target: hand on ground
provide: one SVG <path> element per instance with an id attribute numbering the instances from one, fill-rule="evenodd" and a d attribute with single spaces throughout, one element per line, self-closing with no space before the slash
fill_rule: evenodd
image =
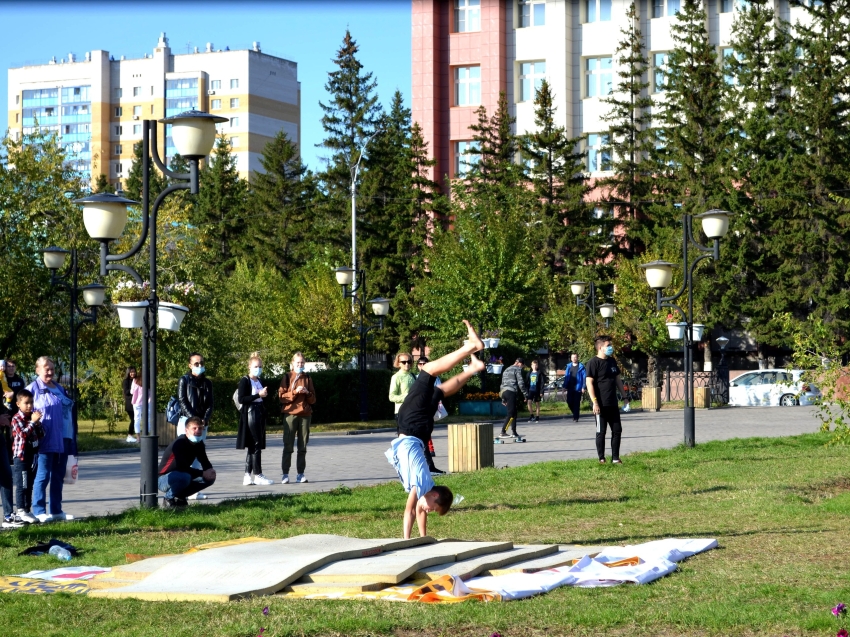
<path id="1" fill-rule="evenodd" d="M 463 322 L 467 327 L 468 333 L 469 346 L 473 348 L 472 351 L 476 352 L 484 349 L 484 345 L 482 340 L 472 326 L 469 321 L 464 319 Z"/>

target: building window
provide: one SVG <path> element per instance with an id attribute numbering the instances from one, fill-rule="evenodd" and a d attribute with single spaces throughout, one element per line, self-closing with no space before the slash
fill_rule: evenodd
<path id="1" fill-rule="evenodd" d="M 471 32 L 480 31 L 480 0 L 455 0 L 455 32 Z"/>
<path id="2" fill-rule="evenodd" d="M 239 145 L 239 137 L 237 136 L 232 136 L 231 138 L 230 136 L 230 141 L 231 147 L 235 147 Z"/>
<path id="3" fill-rule="evenodd" d="M 675 16 L 680 10 L 681 0 L 653 0 L 653 18 L 658 18 L 666 16 Z M 665 9 L 665 2 L 666 4 L 666 12 Z"/>
<path id="4" fill-rule="evenodd" d="M 520 102 L 535 100 L 536 94 L 545 78 L 546 63 L 541 60 L 536 62 L 524 62 L 520 64 Z"/>
<path id="5" fill-rule="evenodd" d="M 221 80 L 212 80 L 210 84 L 210 88 L 213 90 L 217 90 L 221 88 Z"/>
<path id="6" fill-rule="evenodd" d="M 480 91 L 481 87 L 480 70 L 480 66 L 474 66 L 470 67 L 455 67 L 455 106 L 464 106 L 479 105 L 481 98 Z"/>
<path id="7" fill-rule="evenodd" d="M 114 146 L 114 153 L 115 155 L 119 155 L 121 154 L 123 150 L 122 145 L 118 144 Z"/>
<path id="8" fill-rule="evenodd" d="M 740 12 L 748 10 L 750 8 L 750 4 L 749 0 L 735 0 L 736 9 Z M 815 3 L 815 5 L 822 5 L 822 2 L 818 0 Z"/>
<path id="9" fill-rule="evenodd" d="M 133 115 L 136 116 L 141 116 L 142 114 L 142 106 L 134 106 L 133 109 Z"/>
<path id="10" fill-rule="evenodd" d="M 667 69 L 669 52 L 657 52 L 652 55 L 653 84 L 652 88 L 654 92 L 662 92 L 666 90 L 667 84 Z"/>
<path id="11" fill-rule="evenodd" d="M 231 118 L 230 123 L 231 128 L 235 128 L 239 126 L 239 119 L 238 117 L 235 117 Z"/>
<path id="12" fill-rule="evenodd" d="M 141 96 L 142 94 L 142 88 L 140 87 L 134 87 L 133 90 L 133 96 L 136 97 Z"/>
<path id="13" fill-rule="evenodd" d="M 586 65 L 585 79 L 586 83 L 586 97 L 596 97 L 609 95 L 612 91 L 612 57 L 601 57 L 599 58 L 586 58 Z"/>
<path id="14" fill-rule="evenodd" d="M 123 107 L 122 107 L 118 106 L 120 107 L 115 107 L 115 116 L 117 117 L 121 117 L 123 114 Z"/>
<path id="15" fill-rule="evenodd" d="M 18 94 L 16 94 L 15 99 L 15 103 L 17 106 L 20 102 L 20 95 Z"/>
<path id="16" fill-rule="evenodd" d="M 15 116 L 15 123 L 19 123 L 19 118 L 20 114 L 18 113 L 16 113 Z"/>
<path id="17" fill-rule="evenodd" d="M 474 166 L 480 161 L 479 146 L 478 142 L 472 141 L 459 141 L 455 143 L 455 148 L 454 177 L 462 177 Z"/>
<path id="18" fill-rule="evenodd" d="M 133 134 L 136 135 L 141 135 L 142 133 L 142 125 L 140 124 L 134 124 L 133 127 Z"/>
<path id="19" fill-rule="evenodd" d="M 154 94 L 154 86 L 151 86 L 150 89 L 150 95 L 153 96 Z"/>
<path id="20" fill-rule="evenodd" d="M 592 209 L 591 217 L 594 221 L 598 221 L 602 224 L 610 223 L 610 220 L 613 220 L 614 216 L 613 209 L 597 206 Z M 605 225 L 600 225 L 588 232 L 592 236 L 599 236 L 600 240 L 605 230 Z M 613 228 L 610 228 L 607 235 L 608 240 L 604 247 L 609 247 L 614 241 L 614 235 Z"/>
<path id="21" fill-rule="evenodd" d="M 221 99 L 215 99 L 211 100 L 211 110 L 216 110 L 221 109 Z"/>
<path id="22" fill-rule="evenodd" d="M 115 166 L 116 174 L 119 175 L 123 174 L 123 164 L 120 162 L 116 162 Z"/>
<path id="23" fill-rule="evenodd" d="M 727 13 L 732 12 L 733 8 L 734 0 L 720 0 L 719 7 L 719 13 Z"/>
<path id="24" fill-rule="evenodd" d="M 152 105 L 150 105 L 150 114 L 152 115 L 154 112 L 154 106 Z"/>
<path id="25" fill-rule="evenodd" d="M 122 88 L 114 88 L 113 91 L 113 97 L 114 99 L 118 99 L 122 98 L 123 94 L 123 92 Z"/>
<path id="26" fill-rule="evenodd" d="M 590 23 L 592 22 L 611 21 L 612 0 L 585 0 L 586 12 L 586 22 Z"/>
<path id="27" fill-rule="evenodd" d="M 610 150 L 608 147 L 608 135 L 604 134 L 592 133 L 587 135 L 587 170 L 592 173 L 610 170 Z"/>
<path id="28" fill-rule="evenodd" d="M 238 89 L 239 87 L 239 80 L 237 79 L 231 79 L 230 82 L 230 88 L 233 89 Z"/>
<path id="29" fill-rule="evenodd" d="M 230 100 L 230 107 L 231 109 L 238 108 L 239 106 L 239 98 L 233 98 L 231 99 Z"/>
<path id="30" fill-rule="evenodd" d="M 545 26 L 545 0 L 519 0 L 518 13 L 519 20 L 518 20 L 520 28 L 535 26 Z"/>
<path id="31" fill-rule="evenodd" d="M 123 133 L 123 127 L 121 126 L 116 126 L 114 127 L 115 131 L 115 134 L 118 135 L 122 135 Z"/>
<path id="32" fill-rule="evenodd" d="M 734 75 L 729 67 L 731 59 L 733 58 L 739 61 L 742 59 L 740 54 L 736 53 L 732 47 L 725 47 L 720 50 L 721 54 L 721 63 L 724 74 L 724 81 L 729 85 L 736 85 L 737 83 L 736 75 Z"/>

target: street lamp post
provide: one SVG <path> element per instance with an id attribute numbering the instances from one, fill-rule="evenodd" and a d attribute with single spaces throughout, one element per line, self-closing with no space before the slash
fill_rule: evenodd
<path id="1" fill-rule="evenodd" d="M 356 162 L 350 165 L 350 172 L 351 176 L 350 187 L 351 209 L 352 230 L 351 245 L 351 270 L 357 272 L 356 233 L 356 186 L 361 162 L 365 154 L 366 146 L 370 143 L 373 138 L 382 131 L 377 130 L 366 139 L 358 149 L 358 157 Z"/>
<path id="2" fill-rule="evenodd" d="M 725 349 L 729 342 L 729 338 L 724 336 L 720 336 L 714 340 L 719 345 L 721 352 L 721 358 L 718 365 L 717 376 L 722 388 L 722 399 L 724 404 L 729 402 L 729 367 L 725 360 Z"/>
<path id="3" fill-rule="evenodd" d="M 76 428 L 78 416 L 77 357 L 79 328 L 84 324 L 97 322 L 97 309 L 104 304 L 105 286 L 97 283 L 78 288 L 79 269 L 76 249 L 68 250 L 53 246 L 42 250 L 44 263 L 51 273 L 50 284 L 68 292 L 70 297 L 69 316 L 70 344 L 69 386 L 72 399 L 74 403 L 72 408 L 73 420 Z M 69 254 L 71 261 L 66 272 L 58 275 L 58 271 L 62 269 Z M 81 309 L 79 302 L 80 295 L 91 311 L 87 312 Z"/>
<path id="4" fill-rule="evenodd" d="M 368 332 L 374 329 L 384 329 L 384 318 L 389 312 L 390 300 L 382 297 L 366 300 L 366 270 L 356 270 L 345 267 L 339 267 L 334 270 L 337 281 L 341 286 L 344 299 L 351 298 L 353 302 L 357 304 L 359 313 L 358 331 L 359 335 L 359 351 L 358 355 L 360 400 L 360 413 L 361 421 L 368 421 L 368 404 L 366 378 L 366 349 Z M 366 304 L 370 304 L 374 315 L 378 317 L 377 322 L 368 320 L 366 309 Z"/>
<path id="5" fill-rule="evenodd" d="M 216 134 L 215 124 L 228 119 L 198 111 L 187 111 L 178 115 L 162 119 L 160 123 L 172 126 L 172 138 L 177 151 L 189 164 L 189 173 L 179 173 L 169 170 L 159 155 L 157 144 L 157 120 L 142 120 L 142 226 L 140 235 L 129 251 L 116 255 L 109 254 L 109 242 L 118 239 L 122 234 L 128 218 L 127 206 L 139 203 L 117 194 L 103 193 L 88 196 L 74 202 L 83 206 L 84 222 L 90 237 L 101 242 L 100 263 L 101 277 L 112 271 L 126 272 L 141 286 L 143 278 L 133 267 L 119 263 L 138 254 L 147 240 L 149 251 L 149 275 L 150 291 L 142 329 L 142 382 L 143 394 L 147 399 L 142 405 L 142 415 L 140 499 L 142 506 L 156 508 L 158 500 L 157 472 L 158 458 L 158 437 L 155 414 L 157 377 L 156 344 L 157 314 L 159 303 L 157 292 L 157 262 L 156 255 L 158 210 L 167 196 L 179 190 L 189 190 L 191 194 L 199 194 L 199 164 L 212 150 Z M 150 201 L 150 157 L 162 173 L 174 182 L 157 195 L 151 208 Z"/>
<path id="6" fill-rule="evenodd" d="M 596 306 L 597 288 L 594 282 L 576 281 L 570 282 L 570 288 L 576 299 L 577 306 L 584 306 L 589 308 L 590 312 L 592 331 L 592 336 L 595 337 L 597 332 Z M 617 307 L 611 303 L 604 303 L 598 307 L 601 317 L 605 319 L 606 330 L 610 325 L 610 320 L 614 314 Z"/>
<path id="7" fill-rule="evenodd" d="M 728 233 L 729 213 L 721 210 L 711 210 L 695 217 L 701 220 L 703 233 L 714 242 L 710 247 L 704 246 L 697 241 L 693 232 L 693 215 L 683 215 L 683 256 L 684 278 L 681 289 L 674 296 L 662 297 L 662 290 L 672 283 L 672 271 L 675 265 L 665 261 L 655 261 L 642 265 L 649 286 L 656 290 L 656 304 L 659 311 L 664 307 L 673 308 L 681 314 L 686 324 L 683 339 L 683 350 L 685 382 L 684 431 L 684 444 L 688 447 L 695 446 L 695 409 L 693 404 L 694 388 L 693 356 L 692 345 L 694 341 L 693 304 L 693 277 L 697 265 L 705 259 L 712 258 L 719 261 L 719 240 Z M 688 248 L 691 242 L 702 255 L 689 264 L 688 257 Z M 687 290 L 688 294 L 687 312 L 675 303 Z"/>

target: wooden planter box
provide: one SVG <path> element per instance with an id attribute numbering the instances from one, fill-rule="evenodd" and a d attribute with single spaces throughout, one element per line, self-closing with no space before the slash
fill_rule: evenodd
<path id="1" fill-rule="evenodd" d="M 645 387 L 642 391 L 642 398 L 641 402 L 643 410 L 652 411 L 659 411 L 661 407 L 661 387 Z"/>
<path id="2" fill-rule="evenodd" d="M 165 413 L 157 413 L 157 424 L 158 446 L 163 448 L 166 447 L 177 438 L 176 431 L 176 426 L 167 422 Z"/>
<path id="3" fill-rule="evenodd" d="M 459 403 L 459 415 L 505 416 L 507 412 L 505 407 L 499 400 L 489 401 L 471 401 L 461 400 Z"/>
<path id="4" fill-rule="evenodd" d="M 694 407 L 699 408 L 708 408 L 711 406 L 710 397 L 710 387 L 696 387 L 694 390 Z"/>
<path id="5" fill-rule="evenodd" d="M 486 467 L 494 467 L 494 441 L 493 425 L 488 423 L 474 423 L 470 424 L 448 424 L 448 470 L 452 473 L 474 471 Z"/>

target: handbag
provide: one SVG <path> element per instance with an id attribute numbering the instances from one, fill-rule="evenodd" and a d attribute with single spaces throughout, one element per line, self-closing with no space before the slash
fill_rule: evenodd
<path id="1" fill-rule="evenodd" d="M 77 482 L 78 476 L 78 460 L 77 456 L 69 456 L 63 481 L 64 485 L 73 485 Z"/>
<path id="2" fill-rule="evenodd" d="M 441 400 L 438 404 L 438 407 L 434 417 L 434 421 L 439 420 L 448 416 L 448 413 Z"/>

